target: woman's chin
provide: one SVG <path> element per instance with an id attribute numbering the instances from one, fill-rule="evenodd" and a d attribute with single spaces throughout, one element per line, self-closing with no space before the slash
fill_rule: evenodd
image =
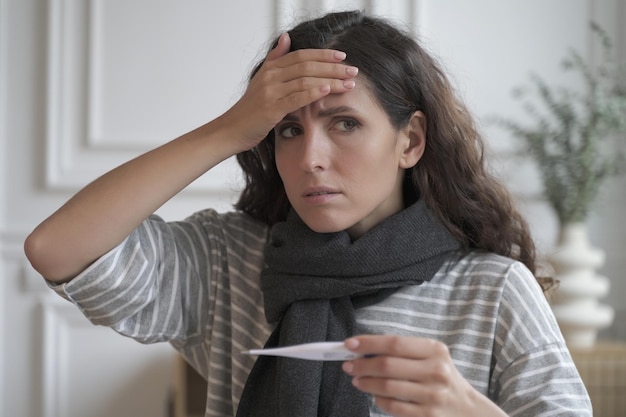
<path id="1" fill-rule="evenodd" d="M 321 219 L 317 218 L 313 219 L 305 216 L 301 216 L 301 218 L 308 227 L 312 230 L 317 233 L 334 233 L 342 231 L 347 229 L 350 225 L 340 223 L 335 221 L 331 221 L 328 219 Z"/>

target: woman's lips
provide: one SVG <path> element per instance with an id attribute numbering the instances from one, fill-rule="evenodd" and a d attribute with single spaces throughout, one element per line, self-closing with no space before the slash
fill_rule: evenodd
<path id="1" fill-rule="evenodd" d="M 304 191 L 303 196 L 304 200 L 311 204 L 317 205 L 326 203 L 335 198 L 341 194 L 339 191 L 325 187 L 313 187 L 315 188 L 310 188 Z"/>
<path id="2" fill-rule="evenodd" d="M 321 192 L 316 192 L 308 193 L 307 196 L 323 195 L 332 194 L 337 194 L 333 192 L 323 191 L 319 191 Z"/>

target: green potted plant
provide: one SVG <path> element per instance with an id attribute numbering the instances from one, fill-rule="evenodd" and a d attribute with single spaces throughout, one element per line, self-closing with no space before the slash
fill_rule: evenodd
<path id="1" fill-rule="evenodd" d="M 526 126 L 512 120 L 502 120 L 501 124 L 522 142 L 524 153 L 535 161 L 541 174 L 545 196 L 556 214 L 561 225 L 585 221 L 601 186 L 607 178 L 620 173 L 624 163 L 624 146 L 626 142 L 626 69 L 618 65 L 612 58 L 612 44 L 605 32 L 596 24 L 591 23 L 591 28 L 600 40 L 603 48 L 603 62 L 593 69 L 577 51 L 572 50 L 562 62 L 563 71 L 577 71 L 584 82 L 585 91 L 559 86 L 549 86 L 539 75 L 532 75 L 532 88 L 520 88 L 515 90 L 516 98 L 524 100 L 525 110 L 535 120 L 534 124 Z M 536 93 L 542 106 L 538 107 L 528 99 L 532 93 Z"/>
<path id="2" fill-rule="evenodd" d="M 532 75 L 530 88 L 515 89 L 515 97 L 524 102 L 524 108 L 533 121 L 527 125 L 508 119 L 500 119 L 499 124 L 509 131 L 521 143 L 521 154 L 535 162 L 541 177 L 544 196 L 558 218 L 560 230 L 557 246 L 548 259 L 554 268 L 561 285 L 552 300 L 554 311 L 568 344 L 578 347 L 588 347 L 594 344 L 598 329 L 609 325 L 613 318 L 613 309 L 597 304 L 594 300 L 608 294 L 609 280 L 594 273 L 604 262 L 604 252 L 590 247 L 587 237 L 586 220 L 601 187 L 611 177 L 624 171 L 624 150 L 626 146 L 626 67 L 615 62 L 611 40 L 597 24 L 593 23 L 589 26 L 602 48 L 602 60 L 596 65 L 590 65 L 576 50 L 571 50 L 562 62 L 563 71 L 573 72 L 582 78 L 584 89 L 550 85 L 537 75 Z"/>

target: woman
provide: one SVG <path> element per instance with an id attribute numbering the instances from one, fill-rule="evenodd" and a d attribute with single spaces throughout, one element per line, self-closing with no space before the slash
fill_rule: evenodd
<path id="1" fill-rule="evenodd" d="M 169 340 L 208 381 L 206 416 L 388 416 L 541 416 L 591 416 L 591 404 L 536 278 L 535 250 L 526 225 L 505 189 L 484 170 L 482 142 L 464 105 L 456 99 L 444 73 L 413 39 L 384 21 L 355 12 L 341 12 L 303 23 L 278 38 L 264 61 L 256 67 L 244 96 L 221 117 L 109 172 L 86 187 L 34 230 L 24 245 L 30 261 L 60 295 L 77 304 L 89 319 L 145 343 Z M 220 214 L 208 209 L 179 222 L 167 223 L 151 213 L 199 176 L 232 155 L 237 155 L 247 179 L 235 212 Z M 266 357 L 252 358 L 241 352 L 250 348 L 282 346 L 319 341 L 340 341 L 360 357 L 342 363 Z"/>

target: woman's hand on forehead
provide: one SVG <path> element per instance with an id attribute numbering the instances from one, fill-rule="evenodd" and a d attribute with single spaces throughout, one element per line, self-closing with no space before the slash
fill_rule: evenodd
<path id="1" fill-rule="evenodd" d="M 279 39 L 277 46 L 270 51 L 261 67 L 251 80 L 246 91 L 240 100 L 221 117 L 228 125 L 234 139 L 241 141 L 242 150 L 251 149 L 264 139 L 274 126 L 287 115 L 318 100 L 331 93 L 342 93 L 352 90 L 355 85 L 355 78 L 358 72 L 357 68 L 343 63 L 346 57 L 345 52 L 329 49 L 305 49 L 289 52 L 291 42 L 288 34 L 284 33 Z"/>

